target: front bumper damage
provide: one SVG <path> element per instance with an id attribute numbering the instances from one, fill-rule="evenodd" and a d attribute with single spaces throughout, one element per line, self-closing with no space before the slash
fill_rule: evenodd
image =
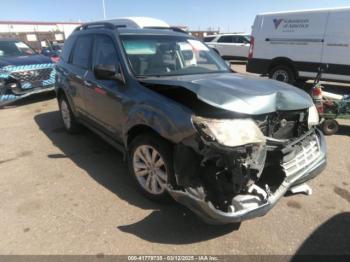
<path id="1" fill-rule="evenodd" d="M 168 190 L 171 196 L 178 202 L 189 208 L 206 222 L 210 224 L 222 224 L 235 223 L 254 218 L 263 216 L 268 213 L 285 194 L 294 187 L 303 183 L 313 178 L 322 172 L 326 166 L 326 143 L 323 135 L 320 131 L 315 130 L 298 139 L 298 140 L 286 145 L 280 150 L 285 152 L 292 151 L 291 148 L 298 147 L 298 153 L 292 152 L 292 157 L 288 156 L 280 166 L 284 174 L 283 179 L 274 187 L 268 184 L 261 185 L 251 184 L 249 189 L 245 193 L 234 197 L 232 201 L 232 205 L 227 212 L 215 208 L 213 204 L 195 190 L 189 188 L 175 189 L 169 186 Z"/>
<path id="2" fill-rule="evenodd" d="M 19 66 L 7 66 L 0 69 L 0 107 L 10 104 L 17 100 L 22 99 L 31 95 L 40 93 L 53 91 L 55 82 L 56 72 L 54 68 L 54 64 L 49 63 L 47 64 L 21 65 Z"/>

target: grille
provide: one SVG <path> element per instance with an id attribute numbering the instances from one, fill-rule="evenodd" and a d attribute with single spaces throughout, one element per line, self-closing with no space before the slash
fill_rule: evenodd
<path id="1" fill-rule="evenodd" d="M 51 68 L 46 68 L 44 69 L 32 70 L 17 72 L 10 74 L 22 84 L 25 84 L 30 83 L 33 87 L 42 86 L 42 81 L 50 79 L 52 70 L 54 70 Z"/>
<path id="2" fill-rule="evenodd" d="M 318 158 L 321 152 L 318 137 L 315 135 L 311 141 L 307 144 L 306 145 L 300 144 L 301 149 L 300 150 L 294 158 L 290 161 L 283 164 L 282 165 L 284 171 L 287 177 L 295 174 L 299 172 L 310 165 L 311 164 Z"/>

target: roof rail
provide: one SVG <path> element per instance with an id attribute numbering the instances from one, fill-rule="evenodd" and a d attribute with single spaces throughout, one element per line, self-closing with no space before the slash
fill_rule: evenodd
<path id="1" fill-rule="evenodd" d="M 115 25 L 111 23 L 107 22 L 93 22 L 91 23 L 87 23 L 80 26 L 75 29 L 75 31 L 79 31 L 83 30 L 99 28 L 114 29 L 124 27 L 126 27 L 126 25 Z"/>
<path id="2" fill-rule="evenodd" d="M 180 28 L 176 27 L 147 27 L 144 29 L 154 29 L 169 30 L 173 30 L 171 31 L 182 33 L 187 34 L 189 33 L 184 30 Z"/>
<path id="3" fill-rule="evenodd" d="M 75 29 L 74 31 L 80 31 L 89 29 L 102 28 L 110 29 L 123 28 L 127 27 L 127 25 L 116 25 L 112 23 L 108 22 L 93 22 L 91 23 L 87 23 L 80 26 Z M 153 29 L 170 30 L 181 33 L 187 34 L 189 33 L 185 31 L 180 28 L 176 27 L 159 27 L 156 26 L 152 27 L 146 27 L 143 29 Z"/>

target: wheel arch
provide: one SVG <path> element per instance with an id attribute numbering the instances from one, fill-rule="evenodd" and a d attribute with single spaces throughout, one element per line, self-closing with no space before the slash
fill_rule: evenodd
<path id="1" fill-rule="evenodd" d="M 128 147 L 131 143 L 138 135 L 148 133 L 156 136 L 165 139 L 160 133 L 151 127 L 147 125 L 143 124 L 138 124 L 129 129 L 126 135 L 126 144 Z M 168 141 L 167 138 L 166 140 Z M 171 142 L 170 140 L 169 142 Z"/>
<path id="2" fill-rule="evenodd" d="M 67 94 L 63 88 L 58 88 L 54 91 L 56 92 L 56 97 L 58 101 L 63 97 L 67 99 L 68 102 L 70 107 L 72 110 L 74 115 L 77 116 L 77 111 L 75 107 L 74 103 L 70 96 L 68 95 Z"/>
<path id="3" fill-rule="evenodd" d="M 298 72 L 295 66 L 294 61 L 289 58 L 285 57 L 275 57 L 271 62 L 268 68 L 268 74 L 270 74 L 273 69 L 274 68 L 279 65 L 281 65 L 289 67 L 293 72 L 295 76 L 295 78 L 298 78 L 299 76 Z"/>
<path id="4" fill-rule="evenodd" d="M 136 136 L 145 132 L 148 132 L 156 135 L 172 144 L 176 144 L 179 143 L 186 138 L 192 135 L 196 132 L 192 124 L 190 115 L 178 113 L 173 116 L 170 114 L 166 114 L 157 110 L 152 109 L 152 107 L 146 106 L 139 106 L 130 111 L 123 126 L 123 142 L 126 149 L 130 143 Z"/>

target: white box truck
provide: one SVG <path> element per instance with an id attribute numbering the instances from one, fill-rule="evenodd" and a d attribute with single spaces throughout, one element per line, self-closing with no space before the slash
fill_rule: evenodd
<path id="1" fill-rule="evenodd" d="M 284 82 L 293 83 L 298 80 L 306 80 L 315 78 L 319 67 L 323 64 L 328 64 L 329 67 L 323 76 L 323 80 L 346 82 L 350 82 L 350 7 L 342 8 L 301 11 L 261 14 L 257 15 L 252 30 L 252 36 L 247 71 L 264 75 L 268 75 L 271 78 Z"/>

